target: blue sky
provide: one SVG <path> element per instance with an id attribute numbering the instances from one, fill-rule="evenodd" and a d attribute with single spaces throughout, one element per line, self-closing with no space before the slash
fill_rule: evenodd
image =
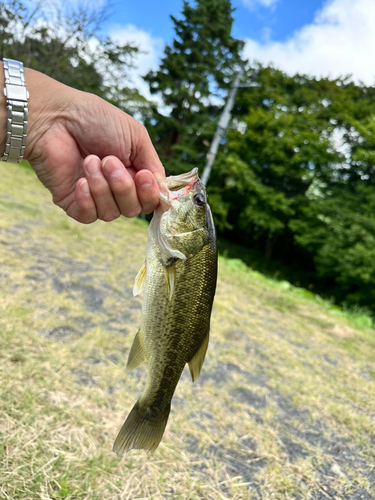
<path id="1" fill-rule="evenodd" d="M 362 81 L 369 85 L 375 85 L 375 59 L 373 55 L 375 44 L 375 0 L 231 0 L 235 8 L 234 17 L 233 35 L 245 41 L 244 56 L 250 60 L 273 65 L 289 74 L 303 73 L 319 77 L 336 77 L 350 75 L 356 81 Z M 157 68 L 166 43 L 170 43 L 174 35 L 170 13 L 180 18 L 183 0 L 116 0 L 113 9 L 114 13 L 104 27 L 114 39 L 122 42 L 129 41 L 137 43 L 146 54 L 140 55 L 137 61 L 138 69 L 133 75 L 137 85 L 147 96 L 147 90 L 138 75 L 146 74 L 148 70 Z"/>
<path id="2" fill-rule="evenodd" d="M 250 37 L 260 41 L 270 36 L 276 41 L 284 41 L 296 30 L 306 24 L 311 23 L 317 10 L 323 6 L 323 0 L 281 0 L 276 2 L 271 0 L 257 1 L 247 1 L 235 0 L 232 2 L 235 9 L 234 16 L 235 20 L 233 31 L 234 36 L 240 38 Z M 140 1 L 124 1 L 115 3 L 113 9 L 116 13 L 111 19 L 122 24 L 132 24 L 143 29 L 168 42 L 173 38 L 173 26 L 169 16 L 173 15 L 179 18 L 182 8 L 183 0 L 166 0 L 160 1 L 148 0 Z"/>
<path id="3" fill-rule="evenodd" d="M 245 40 L 244 57 L 251 62 L 257 61 L 265 65 L 271 64 L 289 74 L 301 73 L 319 77 L 335 78 L 350 75 L 354 81 L 361 81 L 368 85 L 375 85 L 375 59 L 373 54 L 375 45 L 375 0 L 231 0 L 235 10 L 234 15 L 233 36 Z M 55 5 L 86 5 L 88 9 L 109 4 L 111 14 L 102 28 L 117 42 L 134 42 L 142 51 L 135 62 L 138 68 L 132 74 L 134 84 L 149 98 L 147 84 L 139 77 L 158 67 L 166 43 L 170 43 L 174 37 L 173 24 L 169 15 L 180 17 L 183 4 L 182 0 L 41 0 L 41 4 L 47 7 L 51 3 Z M 34 3 L 38 0 L 23 0 L 27 4 Z"/>

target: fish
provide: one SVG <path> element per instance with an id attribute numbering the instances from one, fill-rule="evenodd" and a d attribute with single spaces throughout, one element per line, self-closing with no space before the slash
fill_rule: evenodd
<path id="1" fill-rule="evenodd" d="M 130 349 L 126 370 L 131 371 L 143 363 L 147 362 L 147 377 L 145 389 L 129 414 L 115 440 L 113 450 L 119 456 L 133 449 L 155 450 L 161 441 L 169 416 L 172 398 L 184 367 L 188 364 L 193 382 L 198 378 L 204 361 L 209 341 L 210 321 L 217 280 L 217 244 L 215 227 L 205 188 L 198 176 L 198 171 L 195 167 L 191 172 L 169 177 L 159 182 L 159 194 L 160 202 L 149 225 L 145 261 L 136 277 L 133 292 L 135 296 L 143 291 L 141 324 Z"/>

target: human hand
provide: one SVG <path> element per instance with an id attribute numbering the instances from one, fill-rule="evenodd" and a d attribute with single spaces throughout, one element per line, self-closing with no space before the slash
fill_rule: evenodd
<path id="1" fill-rule="evenodd" d="M 54 203 L 61 207 L 71 217 L 82 223 L 90 223 L 98 219 L 110 221 L 120 216 L 133 217 L 141 212 L 150 213 L 156 208 L 159 202 L 159 189 L 156 179 L 161 179 L 165 177 L 164 169 L 151 142 L 146 129 L 137 121 L 122 111 L 96 96 L 70 88 L 36 71 L 25 69 L 26 84 L 30 94 L 29 106 L 28 133 L 24 158 L 28 160 L 43 184 L 51 191 Z"/>

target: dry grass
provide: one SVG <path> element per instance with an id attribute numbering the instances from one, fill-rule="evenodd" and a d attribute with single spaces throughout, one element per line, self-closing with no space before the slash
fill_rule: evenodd
<path id="1" fill-rule="evenodd" d="M 133 451 L 121 460 L 110 452 L 114 437 L 143 388 L 146 373 L 141 367 L 131 373 L 125 373 L 127 354 L 140 321 L 141 299 L 131 297 L 134 276 L 142 263 L 146 239 L 146 225 L 138 220 L 119 220 L 110 224 L 98 223 L 87 227 L 74 223 L 50 203 L 49 195 L 28 170 L 0 164 L 0 314 L 0 499 L 64 499 L 84 500 L 163 499 L 372 499 L 375 495 L 375 331 L 356 328 L 353 319 L 286 286 L 265 279 L 234 261 L 220 260 L 219 280 L 212 321 L 212 339 L 200 378 L 194 385 L 185 371 L 173 399 L 171 416 L 162 444 L 153 455 Z"/>

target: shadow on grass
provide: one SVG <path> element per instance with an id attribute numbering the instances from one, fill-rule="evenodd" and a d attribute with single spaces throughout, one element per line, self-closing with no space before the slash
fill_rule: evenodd
<path id="1" fill-rule="evenodd" d="M 219 254 L 226 258 L 242 260 L 246 265 L 254 270 L 259 272 L 268 277 L 281 281 L 287 280 L 296 287 L 304 287 L 311 290 L 316 286 L 316 276 L 311 272 L 305 272 L 295 267 L 288 266 L 280 260 L 274 259 L 267 259 L 260 251 L 231 242 L 224 238 L 219 238 Z"/>

